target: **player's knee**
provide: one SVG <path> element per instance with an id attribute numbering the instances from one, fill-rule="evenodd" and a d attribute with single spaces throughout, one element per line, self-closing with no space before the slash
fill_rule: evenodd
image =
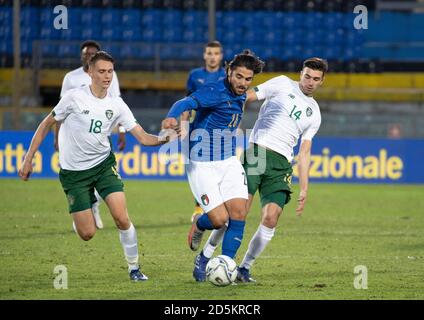
<path id="1" fill-rule="evenodd" d="M 232 209 L 230 214 L 230 218 L 234 220 L 245 220 L 247 215 L 247 211 L 245 207 L 239 206 L 241 207 L 236 207 Z"/>
<path id="2" fill-rule="evenodd" d="M 123 217 L 121 218 L 117 218 L 115 219 L 115 223 L 118 228 L 118 229 L 122 230 L 126 230 L 130 227 L 131 223 L 128 217 Z"/>
<path id="3" fill-rule="evenodd" d="M 211 222 L 213 226 L 215 229 L 219 229 L 223 227 L 226 223 L 228 220 L 228 216 L 226 215 L 215 215 L 217 216 L 210 217 Z"/>
<path id="4" fill-rule="evenodd" d="M 78 233 L 81 239 L 85 241 L 88 241 L 93 238 L 95 234 L 95 230 L 79 230 Z"/>

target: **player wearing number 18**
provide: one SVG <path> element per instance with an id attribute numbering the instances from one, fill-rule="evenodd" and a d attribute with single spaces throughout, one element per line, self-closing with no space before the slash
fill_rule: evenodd
<path id="1" fill-rule="evenodd" d="M 75 223 L 78 234 L 83 240 L 88 241 L 95 235 L 96 227 L 92 212 L 92 203 L 97 200 L 94 195 L 94 188 L 98 191 L 108 207 L 118 229 L 131 280 L 138 281 L 147 280 L 146 276 L 140 271 L 137 238 L 136 231 L 128 215 L 125 196 L 121 179 L 115 168 L 116 163 L 109 140 L 109 136 L 114 128 L 119 123 L 143 145 L 159 145 L 167 141 L 160 141 L 158 137 L 147 133 L 143 129 L 137 122 L 129 108 L 121 98 L 109 94 L 107 90 L 112 82 L 114 62 L 113 58 L 107 53 L 99 50 L 90 60 L 88 73 L 92 80 L 90 85 L 70 90 L 64 95 L 50 114 L 42 121 L 32 139 L 31 144 L 19 171 L 20 178 L 27 181 L 32 171 L 32 158 L 54 123 L 63 121 L 59 135 L 59 157 L 61 169 L 59 175 L 61 183 L 68 200 L 69 210 Z"/>

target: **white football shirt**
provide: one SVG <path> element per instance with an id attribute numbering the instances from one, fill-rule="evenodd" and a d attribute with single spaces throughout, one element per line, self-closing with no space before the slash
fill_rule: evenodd
<path id="1" fill-rule="evenodd" d="M 78 171 L 89 169 L 95 166 L 105 160 L 111 152 L 111 146 L 109 140 L 112 131 L 119 122 L 128 132 L 136 126 L 137 121 L 127 105 L 120 97 L 113 96 L 109 93 L 105 98 L 99 99 L 93 95 L 89 86 L 82 86 L 84 87 L 69 90 L 62 98 L 53 110 L 53 115 L 56 121 L 63 121 L 59 134 L 59 160 L 62 169 Z"/>
<path id="2" fill-rule="evenodd" d="M 67 73 L 64 77 L 61 90 L 60 96 L 62 98 L 67 91 L 72 89 L 90 85 L 91 83 L 91 77 L 83 70 L 83 66 L 79 68 L 74 70 Z M 116 73 L 114 70 L 111 84 L 108 90 L 109 93 L 114 96 L 119 96 L 121 95 L 120 91 L 118 78 Z"/>
<path id="3" fill-rule="evenodd" d="M 294 158 L 293 149 L 297 144 L 301 135 L 303 140 L 311 140 L 319 129 L 321 122 L 321 116 L 318 103 L 311 97 L 306 96 L 299 88 L 299 83 L 290 79 L 285 76 L 280 76 L 269 80 L 255 88 L 256 94 L 258 100 L 265 100 L 261 107 L 259 114 L 250 137 L 249 141 L 270 149 L 286 157 L 289 162 Z"/>

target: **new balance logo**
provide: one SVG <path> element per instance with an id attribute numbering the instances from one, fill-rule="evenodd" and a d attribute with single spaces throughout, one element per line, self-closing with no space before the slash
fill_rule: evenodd
<path id="1" fill-rule="evenodd" d="M 83 109 L 82 114 L 89 114 L 89 110 L 84 110 Z"/>

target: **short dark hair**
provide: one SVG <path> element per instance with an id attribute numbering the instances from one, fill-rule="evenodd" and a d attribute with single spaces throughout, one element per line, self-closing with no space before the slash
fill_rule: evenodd
<path id="1" fill-rule="evenodd" d="M 232 60 L 228 63 L 226 63 L 226 71 L 233 70 L 237 68 L 238 67 L 244 67 L 254 72 L 254 74 L 258 74 L 262 72 L 263 68 L 266 64 L 250 50 L 249 49 L 245 49 L 240 53 L 234 56 L 233 60 Z"/>
<path id="2" fill-rule="evenodd" d="M 80 47 L 80 51 L 83 51 L 84 48 L 89 47 L 93 47 L 97 48 L 98 52 L 99 51 L 101 50 L 101 47 L 99 43 L 93 40 L 87 40 L 83 42 Z"/>
<path id="3" fill-rule="evenodd" d="M 94 54 L 92 58 L 90 59 L 89 64 L 91 66 L 93 66 L 96 62 L 100 60 L 109 61 L 113 63 L 114 63 L 114 60 L 112 56 L 108 53 L 104 51 L 99 51 L 95 54 Z"/>
<path id="4" fill-rule="evenodd" d="M 222 44 L 219 41 L 215 40 L 216 41 L 211 41 L 206 44 L 204 48 L 205 52 L 208 47 L 213 48 L 220 48 L 222 52 L 223 48 Z"/>
<path id="5" fill-rule="evenodd" d="M 324 59 L 322 59 L 317 57 L 313 57 L 304 61 L 303 64 L 302 70 L 306 67 L 307 67 L 313 70 L 317 70 L 322 71 L 324 77 L 325 74 L 328 70 L 328 62 Z"/>

